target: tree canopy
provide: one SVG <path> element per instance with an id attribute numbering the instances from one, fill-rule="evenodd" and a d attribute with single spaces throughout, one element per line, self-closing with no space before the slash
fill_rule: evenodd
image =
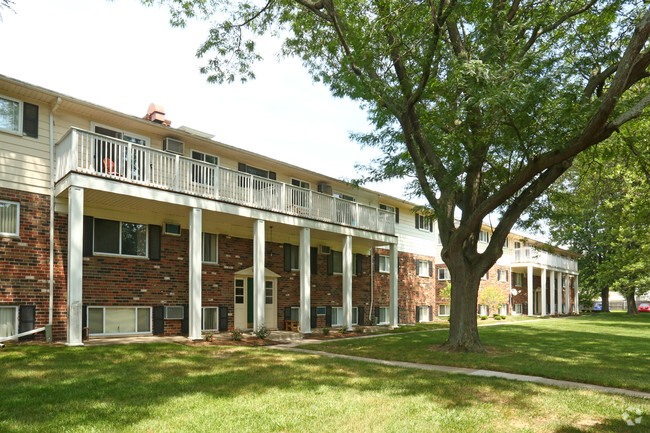
<path id="1" fill-rule="evenodd" d="M 170 5 L 173 25 L 184 25 L 187 19 L 195 16 L 213 20 L 214 26 L 196 55 L 207 60 L 202 70 L 210 81 L 217 83 L 254 78 L 253 65 L 260 57 L 255 40 L 268 34 L 284 39 L 283 54 L 299 57 L 313 78 L 328 85 L 333 95 L 349 97 L 359 102 L 376 128 L 372 133 L 355 136 L 362 145 L 379 147 L 384 154 L 369 167 L 367 179 L 382 180 L 397 177 L 412 179 L 413 191 L 425 197 L 441 231 L 442 257 L 452 278 L 450 333 L 446 346 L 452 350 L 482 351 L 475 319 L 479 278 L 498 260 L 508 233 L 526 209 L 571 166 L 574 156 L 611 136 L 625 124 L 639 117 L 650 103 L 648 87 L 650 12 L 643 0 L 462 0 L 268 0 L 261 2 L 242 0 L 141 0 L 146 4 L 161 2 Z M 488 245 L 478 250 L 479 234 L 485 218 L 494 213 L 500 216 Z"/>

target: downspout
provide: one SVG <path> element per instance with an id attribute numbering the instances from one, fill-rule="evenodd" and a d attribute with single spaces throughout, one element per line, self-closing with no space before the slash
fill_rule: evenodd
<path id="1" fill-rule="evenodd" d="M 54 223 L 55 189 L 55 159 L 54 154 L 55 150 L 54 143 L 54 115 L 62 101 L 62 100 L 59 96 L 51 109 L 49 115 L 49 127 L 50 173 L 50 223 L 49 244 L 50 248 L 49 255 L 49 308 L 48 323 L 52 326 L 53 318 L 54 284 Z"/>
<path id="2" fill-rule="evenodd" d="M 370 282 L 371 296 L 369 312 L 369 320 L 372 325 L 373 312 L 374 292 L 374 251 L 374 247 L 371 248 L 370 261 L 370 274 L 371 278 Z"/>

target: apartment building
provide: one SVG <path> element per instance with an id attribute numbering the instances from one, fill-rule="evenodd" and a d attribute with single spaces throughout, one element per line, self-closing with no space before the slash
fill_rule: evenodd
<path id="1" fill-rule="evenodd" d="M 181 334 L 198 340 L 203 332 L 265 327 L 310 333 L 313 328 L 430 321 L 449 314 L 449 303 L 438 295 L 449 279 L 440 252 L 436 225 L 415 212 L 408 201 L 363 188 L 357 188 L 333 178 L 215 141 L 211 135 L 186 127 L 172 128 L 162 108 L 152 103 L 143 118 L 134 117 L 8 77 L 0 77 L 0 339 L 38 331 L 51 323 L 54 338 L 70 345 L 83 345 L 83 336 L 148 334 L 163 335 Z M 502 257 L 483 282 L 507 292 L 509 301 L 502 312 L 545 315 L 577 311 L 577 264 L 575 255 L 511 234 Z M 485 240 L 489 241 L 490 229 L 485 226 Z"/>

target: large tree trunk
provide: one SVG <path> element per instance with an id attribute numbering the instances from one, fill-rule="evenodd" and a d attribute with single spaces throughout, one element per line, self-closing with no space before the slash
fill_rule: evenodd
<path id="1" fill-rule="evenodd" d="M 627 306 L 627 314 L 630 315 L 634 315 L 638 314 L 638 311 L 635 298 L 635 293 L 634 291 L 630 294 L 626 294 Z"/>
<path id="2" fill-rule="evenodd" d="M 450 351 L 467 352 L 482 352 L 486 351 L 479 338 L 477 323 L 477 299 L 481 275 L 480 271 L 467 265 L 462 258 L 462 254 L 457 255 L 461 256 L 446 262 L 450 272 L 452 282 L 451 293 L 451 307 L 449 337 L 442 347 Z"/>
<path id="3" fill-rule="evenodd" d="M 602 312 L 607 312 L 610 310 L 609 301 L 609 287 L 605 287 L 601 289 L 601 296 Z"/>

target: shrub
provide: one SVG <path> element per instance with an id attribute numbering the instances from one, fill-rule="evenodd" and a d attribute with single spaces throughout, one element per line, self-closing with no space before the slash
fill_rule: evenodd
<path id="1" fill-rule="evenodd" d="M 480 319 L 483 320 L 487 320 L 488 318 L 488 316 L 481 316 Z"/>
<path id="2" fill-rule="evenodd" d="M 214 331 L 209 331 L 205 333 L 205 340 L 208 342 L 213 342 L 214 340 L 214 335 L 217 333 Z"/>
<path id="3" fill-rule="evenodd" d="M 502 320 L 502 316 L 498 315 L 494 315 L 494 319 L 497 320 Z"/>
<path id="4" fill-rule="evenodd" d="M 242 331 L 235 328 L 235 329 L 232 330 L 231 335 L 231 340 L 235 341 L 239 341 L 242 339 L 243 335 Z"/>
<path id="5" fill-rule="evenodd" d="M 354 332 L 359 333 L 364 333 L 364 328 L 360 326 L 356 326 L 358 327 L 355 327 Z"/>
<path id="6" fill-rule="evenodd" d="M 327 336 L 328 334 L 329 336 L 330 330 L 329 328 L 323 328 L 323 335 Z"/>
<path id="7" fill-rule="evenodd" d="M 338 331 L 339 333 L 344 334 L 348 332 L 347 328 L 345 327 L 341 327 Z"/>
<path id="8" fill-rule="evenodd" d="M 253 333 L 259 338 L 263 340 L 267 338 L 270 334 L 270 332 L 263 324 L 258 330 Z"/>

